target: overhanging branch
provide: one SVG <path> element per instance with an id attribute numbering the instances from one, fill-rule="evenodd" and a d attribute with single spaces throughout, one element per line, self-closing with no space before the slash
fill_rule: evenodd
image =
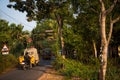
<path id="1" fill-rule="evenodd" d="M 110 20 L 110 30 L 108 36 L 109 34 L 108 39 L 108 44 L 109 44 L 112 34 L 113 27 L 114 23 L 118 22 L 120 20 L 120 16 L 119 16 L 115 19 L 113 21 L 111 17 Z"/>
<path id="2" fill-rule="evenodd" d="M 113 4 L 110 6 L 111 7 L 106 10 L 106 14 L 108 14 L 112 11 L 118 0 L 114 0 Z"/>

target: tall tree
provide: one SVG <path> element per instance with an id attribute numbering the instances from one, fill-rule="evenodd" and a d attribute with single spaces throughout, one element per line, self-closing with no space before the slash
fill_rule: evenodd
<path id="1" fill-rule="evenodd" d="M 113 10 L 116 9 L 118 10 L 117 7 L 115 6 L 118 1 L 118 0 L 111 1 L 107 0 L 106 2 L 103 0 L 96 1 L 96 0 L 69 0 L 72 1 L 70 2 L 74 4 L 72 6 L 76 13 L 81 15 L 81 13 L 85 14 L 89 10 L 91 10 L 99 14 L 99 18 L 96 18 L 97 21 L 99 19 L 100 28 L 101 44 L 101 57 L 102 55 L 101 61 L 100 78 L 101 80 L 105 80 L 106 71 L 107 65 L 107 58 L 108 48 L 110 41 L 112 33 L 113 24 L 114 24 L 120 19 L 119 14 L 114 14 L 116 11 Z M 11 6 L 17 10 L 21 11 L 22 12 L 26 11 L 27 12 L 27 16 L 29 21 L 33 20 L 37 20 L 40 21 L 47 18 L 53 18 L 53 14 L 56 19 L 57 20 L 60 32 L 61 40 L 62 41 L 62 32 L 61 32 L 66 15 L 63 14 L 67 14 L 67 16 L 71 15 L 69 13 L 69 8 L 71 7 L 70 3 L 67 3 L 68 0 L 28 0 L 24 1 L 20 0 L 9 0 L 15 2 L 15 4 L 13 5 L 8 5 L 8 7 L 12 7 Z M 108 30 L 107 32 L 107 27 L 109 26 L 110 26 L 109 32 Z M 92 20 L 89 16 L 88 20 Z M 64 45 L 61 44 L 63 49 Z M 92 12 L 91 15 L 94 15 Z M 111 21 L 109 22 L 107 21 L 109 20 Z M 117 11 L 117 12 L 118 13 L 120 11 Z M 86 27 L 85 23 L 83 26 L 85 25 Z M 60 42 L 63 43 L 65 43 L 64 42 Z M 118 3 L 117 5 L 119 5 Z M 107 24 L 111 24 L 109 25 Z M 109 18 L 110 16 L 110 19 Z M 90 23 L 89 24 L 90 26 Z M 107 34 L 108 33 L 110 34 Z"/>
<path id="2" fill-rule="evenodd" d="M 81 44 L 83 43 L 83 46 L 81 46 L 85 48 L 88 55 L 91 55 L 91 53 L 94 53 L 95 57 L 97 57 L 99 52 L 96 52 L 100 50 L 98 50 L 99 44 L 100 35 L 99 32 L 99 23 L 98 18 L 99 20 L 98 16 L 99 16 L 97 9 L 98 11 L 98 5 L 96 8 L 96 3 L 98 3 L 97 1 L 85 0 L 77 0 L 75 1 L 71 0 L 72 2 L 72 6 L 75 14 L 77 15 L 75 20 L 71 21 L 71 22 L 74 27 L 72 27 L 72 28 L 76 35 L 80 35 L 82 38 L 83 42 Z M 90 47 L 93 46 L 93 48 Z M 94 8 L 96 9 L 93 9 Z M 87 52 L 88 51 L 90 52 Z"/>
<path id="3" fill-rule="evenodd" d="M 111 13 L 113 10 L 113 9 L 118 1 L 119 0 L 114 0 L 112 5 L 107 9 L 106 10 L 105 3 L 103 0 L 99 0 L 100 2 L 100 6 L 101 4 L 100 9 L 101 7 L 100 11 L 100 15 L 99 19 L 100 23 L 101 39 L 101 50 L 102 48 L 101 52 L 102 54 L 101 55 L 102 59 L 101 57 L 101 63 L 100 76 L 100 80 L 105 80 L 106 71 L 107 65 L 107 60 L 108 48 L 112 34 L 113 26 L 120 18 L 120 15 L 118 15 L 115 19 L 111 19 L 114 17 L 112 15 L 110 18 L 110 28 L 108 36 L 106 33 L 106 21 L 107 15 Z"/>
<path id="4" fill-rule="evenodd" d="M 62 33 L 63 22 L 65 17 L 70 15 L 68 11 L 69 3 L 66 3 L 69 1 L 65 0 L 28 0 L 24 1 L 20 0 L 10 0 L 10 2 L 15 2 L 15 4 L 13 5 L 8 5 L 8 7 L 13 7 L 13 8 L 22 12 L 26 11 L 27 13 L 27 15 L 25 15 L 29 18 L 27 19 L 28 21 L 35 20 L 40 21 L 44 19 L 49 18 L 55 19 L 55 17 L 58 24 L 59 28 L 58 31 L 59 29 L 59 31 L 61 43 L 61 47 L 64 52 L 64 43 Z"/>
<path id="5" fill-rule="evenodd" d="M 11 39 L 10 34 L 10 31 L 11 33 L 10 28 L 7 21 L 3 20 L 0 20 L 0 43 L 3 44 L 1 43 L 6 43 L 7 45 L 8 41 L 12 40 Z"/>
<path id="6" fill-rule="evenodd" d="M 107 60 L 108 48 L 112 34 L 113 25 L 117 22 L 119 21 L 120 17 L 118 8 L 119 6 L 119 0 L 110 1 L 98 0 L 100 1 L 86 0 L 78 0 L 71 2 L 73 3 L 74 11 L 75 9 L 78 14 L 85 13 L 86 13 L 86 12 L 88 9 L 99 14 L 99 20 L 100 28 L 101 44 L 101 61 L 100 76 L 100 80 L 105 80 L 106 71 L 107 67 Z M 90 19 L 89 17 L 88 20 Z M 109 30 L 108 28 L 109 25 Z M 92 15 L 94 15 L 93 13 Z M 76 4 L 78 5 L 75 5 Z"/>

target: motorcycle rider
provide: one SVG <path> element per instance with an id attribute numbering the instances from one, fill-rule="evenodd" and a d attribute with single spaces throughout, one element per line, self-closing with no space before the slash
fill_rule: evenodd
<path id="1" fill-rule="evenodd" d="M 39 60 L 39 56 L 37 50 L 33 45 L 34 44 L 30 44 L 24 51 L 24 56 L 27 52 L 28 54 L 28 56 L 31 57 L 33 56 L 35 59 L 35 63 L 38 64 Z"/>
<path id="2" fill-rule="evenodd" d="M 28 62 L 26 63 L 30 64 L 30 55 L 29 57 L 28 52 L 26 52 L 24 56 L 25 62 Z"/>

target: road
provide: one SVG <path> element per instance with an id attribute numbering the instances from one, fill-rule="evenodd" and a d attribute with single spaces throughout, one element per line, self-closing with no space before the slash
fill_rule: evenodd
<path id="1" fill-rule="evenodd" d="M 33 69 L 27 70 L 21 70 L 15 69 L 4 74 L 0 75 L 0 80 L 38 80 L 38 77 L 39 79 L 41 75 L 42 77 L 42 75 L 45 71 L 47 67 L 51 67 L 51 60 L 42 60 L 41 58 L 39 65 L 35 67 L 31 68 Z"/>

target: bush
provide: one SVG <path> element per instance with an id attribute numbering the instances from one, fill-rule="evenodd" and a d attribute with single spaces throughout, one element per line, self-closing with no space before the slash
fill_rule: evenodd
<path id="1" fill-rule="evenodd" d="M 72 77 L 70 76 L 75 77 L 73 76 L 77 77 L 80 77 L 82 79 L 93 79 L 97 80 L 98 78 L 98 69 L 94 66 L 95 67 L 91 66 L 85 65 L 77 61 L 71 60 L 66 60 L 64 64 L 65 65 L 65 69 L 64 69 L 60 72 L 63 72 L 64 75 L 68 76 Z"/>
<path id="2" fill-rule="evenodd" d="M 11 54 L 5 55 L 1 55 L 0 53 L 0 73 L 4 71 L 8 68 L 11 68 L 17 65 L 17 59 Z"/>
<path id="3" fill-rule="evenodd" d="M 92 66 L 85 65 L 81 63 L 78 61 L 73 60 L 69 59 L 62 59 L 62 57 L 58 56 L 54 62 L 53 61 L 55 69 L 59 70 L 60 72 L 61 73 L 66 76 L 70 78 L 71 76 L 71 78 L 74 77 L 78 77 L 83 80 L 85 79 L 98 80 L 98 65 L 93 65 L 95 66 L 90 65 Z M 63 65 L 62 67 L 60 66 Z"/>
<path id="4" fill-rule="evenodd" d="M 57 70 L 61 69 L 63 66 L 64 61 L 60 55 L 56 55 L 56 57 L 54 61 L 52 63 L 53 67 Z"/>
<path id="5" fill-rule="evenodd" d="M 57 69 L 61 73 L 69 78 L 76 77 L 81 79 L 79 80 L 87 80 L 85 79 L 93 80 L 98 80 L 99 72 L 99 70 L 100 64 L 98 59 L 91 57 L 89 63 L 90 64 L 84 64 L 79 61 L 74 60 L 70 59 L 64 59 L 60 56 L 57 56 L 56 60 L 53 62 L 55 69 Z M 108 63 L 106 75 L 106 80 L 119 80 L 120 76 L 119 73 L 120 75 L 120 68 L 119 70 L 120 64 L 118 64 L 119 61 L 119 57 L 117 61 L 118 61 L 117 63 L 115 58 L 115 61 L 114 59 L 110 59 L 110 61 L 108 58 Z"/>
<path id="6" fill-rule="evenodd" d="M 113 67 L 109 67 L 107 70 L 106 76 L 106 80 L 119 80 L 120 76 L 119 73 L 120 75 L 120 69 L 112 66 Z"/>
<path id="7" fill-rule="evenodd" d="M 119 58 L 116 59 L 112 58 L 113 59 L 108 59 L 108 63 L 106 75 L 106 80 L 119 80 L 120 76 L 119 73 L 120 75 L 120 69 Z M 116 60 L 117 60 L 117 61 L 116 62 Z"/>

